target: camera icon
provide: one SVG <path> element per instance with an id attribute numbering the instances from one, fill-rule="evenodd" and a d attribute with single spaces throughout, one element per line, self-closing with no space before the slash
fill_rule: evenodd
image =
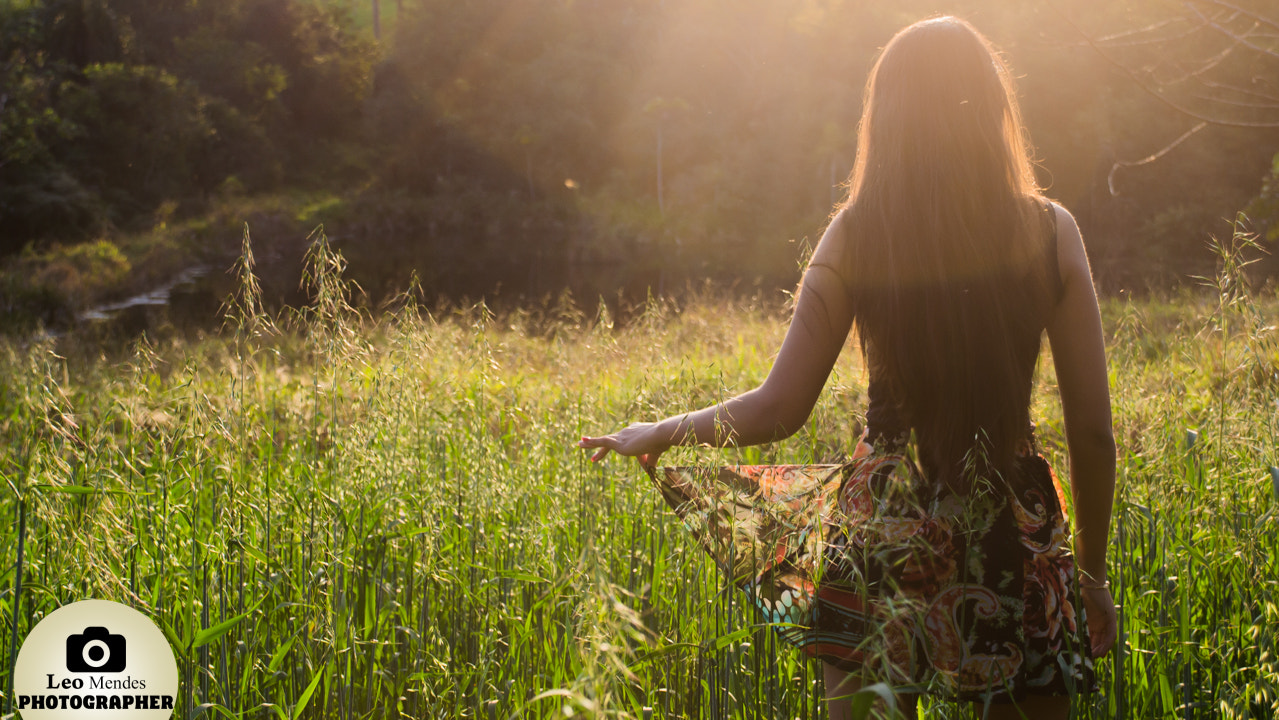
<path id="1" fill-rule="evenodd" d="M 123 635 L 110 633 L 105 627 L 87 627 L 83 633 L 68 636 L 66 642 L 66 668 L 72 672 L 119 672 L 124 670 L 126 661 L 126 642 Z"/>

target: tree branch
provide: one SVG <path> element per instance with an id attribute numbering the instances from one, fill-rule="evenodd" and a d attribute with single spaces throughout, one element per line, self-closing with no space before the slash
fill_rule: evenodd
<path id="1" fill-rule="evenodd" d="M 1203 2 L 1223 8 L 1232 10 L 1236 12 L 1247 16 L 1260 23 L 1279 30 L 1279 23 L 1255 12 L 1240 7 L 1224 0 L 1199 0 Z"/>
<path id="2" fill-rule="evenodd" d="M 1097 39 L 1097 42 L 1106 44 L 1113 47 L 1126 47 L 1161 43 L 1187 37 L 1201 30 L 1203 26 L 1193 26 L 1188 30 L 1163 38 L 1158 38 L 1129 42 L 1114 42 L 1119 39 L 1152 33 L 1170 24 L 1188 22 L 1184 17 L 1176 17 L 1154 23 L 1145 27 L 1117 33 Z"/>
<path id="3" fill-rule="evenodd" d="M 1200 98 L 1223 104 L 1259 110 L 1266 110 L 1279 109 L 1279 97 L 1219 83 L 1200 81 L 1203 87 L 1211 89 L 1237 93 L 1242 96 L 1249 96 L 1257 99 L 1257 101 L 1250 102 L 1235 100 L 1220 96 L 1195 96 Z"/>
<path id="4" fill-rule="evenodd" d="M 1259 53 L 1279 60 L 1279 52 L 1253 43 L 1247 39 L 1247 35 L 1241 35 L 1210 19 L 1194 6 L 1193 2 L 1189 1 L 1182 3 L 1196 14 L 1205 25 L 1214 29 L 1237 43 Z"/>
<path id="5" fill-rule="evenodd" d="M 1279 119 L 1271 121 L 1249 121 L 1207 116 L 1183 105 L 1171 99 L 1148 83 L 1130 68 L 1117 60 L 1095 40 L 1080 28 L 1069 15 L 1053 4 L 1055 10 L 1100 57 L 1130 79 L 1149 95 L 1170 108 L 1190 118 L 1209 124 L 1246 128 L 1279 128 Z"/>
<path id="6" fill-rule="evenodd" d="M 1108 188 L 1112 197 L 1117 197 L 1119 194 L 1115 186 L 1115 175 L 1119 169 L 1144 165 L 1156 161 L 1198 132 L 1208 126 L 1208 121 L 1202 121 L 1185 133 L 1157 152 L 1137 161 L 1118 161 L 1114 163 L 1108 174 L 1107 181 Z"/>
<path id="7" fill-rule="evenodd" d="M 1238 47 L 1237 43 L 1226 48 L 1220 53 L 1209 59 L 1200 68 L 1187 72 L 1180 77 L 1165 81 L 1169 84 L 1177 84 L 1199 76 L 1216 67 L 1229 55 Z"/>

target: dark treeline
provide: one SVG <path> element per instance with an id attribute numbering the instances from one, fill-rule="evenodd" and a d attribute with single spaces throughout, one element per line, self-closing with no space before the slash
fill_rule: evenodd
<path id="1" fill-rule="evenodd" d="M 876 50 L 902 25 L 939 10 L 967 16 L 1005 50 L 1018 74 L 1024 111 L 1050 193 L 1076 211 L 1105 289 L 1161 287 L 1214 267 L 1208 237 L 1229 237 L 1236 212 L 1248 210 L 1251 230 L 1274 235 L 1279 206 L 1279 96 L 1279 31 L 1262 2 L 1005 2 L 998 0 L 875 3 L 846 0 L 383 0 L 378 24 L 371 22 L 369 0 L 0 0 L 0 249 L 10 268 L 2 292 L 42 302 L 84 302 L 126 290 L 128 276 L 196 258 L 224 261 L 238 246 L 238 223 L 248 220 L 262 258 L 295 258 L 315 221 L 323 221 L 362 286 L 376 297 L 406 286 L 415 273 L 427 296 L 540 296 L 569 286 L 591 294 L 670 289 L 699 277 L 774 285 L 794 283 L 803 242 L 814 242 L 852 164 L 862 87 Z"/>

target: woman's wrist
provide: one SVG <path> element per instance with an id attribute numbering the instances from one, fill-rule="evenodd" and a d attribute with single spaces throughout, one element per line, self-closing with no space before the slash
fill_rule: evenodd
<path id="1" fill-rule="evenodd" d="M 1081 569 L 1080 568 L 1078 580 L 1079 585 L 1082 589 L 1089 590 L 1094 590 L 1109 589 L 1110 584 L 1105 572 L 1093 574 Z"/>

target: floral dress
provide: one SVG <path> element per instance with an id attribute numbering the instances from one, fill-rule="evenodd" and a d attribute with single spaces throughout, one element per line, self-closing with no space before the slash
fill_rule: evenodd
<path id="1" fill-rule="evenodd" d="M 767 622 L 777 624 L 779 634 L 809 655 L 849 671 L 866 669 L 872 678 L 955 699 L 1002 702 L 1032 694 L 1061 695 L 1092 688 L 1094 681 L 1084 622 L 1078 612 L 1073 560 L 1060 483 L 1029 437 L 1018 454 L 1014 476 L 1007 481 L 982 481 L 963 493 L 930 486 L 909 456 L 907 441 L 863 434 L 850 460 L 840 465 L 729 466 L 716 468 L 658 468 L 650 473 L 662 494 L 731 581 L 743 590 Z"/>

